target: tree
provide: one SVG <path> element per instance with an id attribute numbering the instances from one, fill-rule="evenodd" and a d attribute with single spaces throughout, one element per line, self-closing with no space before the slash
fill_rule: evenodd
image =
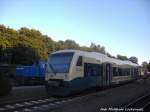
<path id="1" fill-rule="evenodd" d="M 16 47 L 12 49 L 12 60 L 13 62 L 11 63 L 18 64 L 27 65 L 31 65 L 38 62 L 39 58 L 40 59 L 38 54 L 36 50 L 26 46 L 22 45 L 17 45 Z"/>
<path id="2" fill-rule="evenodd" d="M 147 63 L 147 68 L 150 73 L 150 61 L 148 65 Z"/>
<path id="3" fill-rule="evenodd" d="M 117 59 L 124 60 L 128 60 L 127 56 L 119 55 L 117 55 Z"/>
<path id="4" fill-rule="evenodd" d="M 67 45 L 65 45 L 65 42 L 61 40 L 59 40 L 56 44 L 56 50 L 62 50 L 67 48 Z"/>
<path id="5" fill-rule="evenodd" d="M 13 29 L 5 26 L 4 25 L 0 25 L 0 47 L 2 52 L 3 50 L 5 55 L 6 54 L 3 58 L 1 55 L 1 59 L 12 60 L 8 62 L 19 64 L 30 64 L 34 62 L 32 61 L 37 61 L 37 59 L 42 60 L 47 60 L 48 56 L 48 54 L 58 50 L 69 49 L 81 50 L 86 51 L 103 53 L 104 55 L 106 52 L 105 47 L 99 44 L 96 44 L 92 42 L 90 46 L 81 46 L 73 40 L 68 39 L 64 41 L 61 40 L 57 42 L 55 41 L 50 37 L 46 35 L 44 35 L 39 31 L 35 29 L 31 29 L 24 27 L 23 27 L 18 30 Z M 125 56 L 118 55 L 118 59 L 127 60 L 125 59 L 129 59 Z M 130 59 L 134 62 L 137 62 L 135 57 Z M 31 57 L 36 59 L 33 60 L 30 60 Z M 107 55 L 113 58 L 114 56 L 109 55 Z M 39 57 L 37 57 L 33 55 L 37 55 Z"/>
<path id="6" fill-rule="evenodd" d="M 137 64 L 138 62 L 138 58 L 134 56 L 133 56 L 129 58 L 130 61 Z"/>
<path id="7" fill-rule="evenodd" d="M 90 46 L 91 50 L 92 51 L 97 52 L 101 52 L 99 53 L 105 54 L 105 47 L 98 44 L 97 46 L 96 44 L 92 42 Z"/>
<path id="8" fill-rule="evenodd" d="M 97 47 L 95 43 L 92 42 L 90 46 L 90 47 L 92 50 L 93 51 L 97 51 Z"/>
<path id="9" fill-rule="evenodd" d="M 65 46 L 66 44 L 67 49 L 79 49 L 79 44 L 78 44 L 73 40 L 69 40 L 69 39 L 65 41 Z"/>
<path id="10" fill-rule="evenodd" d="M 148 64 L 145 60 L 143 63 L 142 61 L 142 69 L 143 71 L 147 71 L 147 68 Z"/>
<path id="11" fill-rule="evenodd" d="M 117 57 L 110 55 L 112 54 L 106 53 L 107 56 L 112 58 L 116 58 Z"/>
<path id="12" fill-rule="evenodd" d="M 105 54 L 106 52 L 105 51 L 105 47 L 103 45 L 100 50 L 101 53 Z"/>
<path id="13" fill-rule="evenodd" d="M 142 63 L 142 67 L 144 71 L 146 70 L 147 72 L 147 69 L 150 73 L 150 61 L 149 63 L 145 61 L 143 62 Z"/>
<path id="14" fill-rule="evenodd" d="M 80 50 L 85 51 L 91 52 L 91 49 L 89 47 L 85 46 L 81 46 L 80 49 Z"/>
<path id="15" fill-rule="evenodd" d="M 145 70 L 146 69 L 148 64 L 145 60 L 143 63 L 142 61 L 142 66 Z"/>

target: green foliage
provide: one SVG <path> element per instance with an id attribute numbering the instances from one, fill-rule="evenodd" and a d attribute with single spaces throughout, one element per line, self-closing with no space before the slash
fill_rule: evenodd
<path id="1" fill-rule="evenodd" d="M 96 45 L 95 43 L 91 43 L 90 47 L 91 49 L 91 51 L 98 52 L 105 54 L 106 50 L 105 52 L 105 47 L 103 46 L 98 45 L 100 44 Z"/>
<path id="2" fill-rule="evenodd" d="M 117 57 L 110 55 L 112 54 L 106 53 L 107 56 L 111 58 L 115 58 Z"/>
<path id="3" fill-rule="evenodd" d="M 117 55 L 117 59 L 124 60 L 128 60 L 127 56 Z"/>
<path id="4" fill-rule="evenodd" d="M 37 63 L 40 58 L 38 54 L 35 49 L 25 46 L 21 44 L 18 44 L 17 46 L 11 49 L 12 51 L 12 63 L 26 65 L 33 65 L 31 64 Z"/>
<path id="5" fill-rule="evenodd" d="M 146 69 L 148 64 L 145 60 L 143 63 L 142 61 L 142 68 L 145 69 Z"/>
<path id="6" fill-rule="evenodd" d="M 149 63 L 145 61 L 143 62 L 142 63 L 142 68 L 145 72 L 145 70 L 150 72 L 150 61 Z"/>
<path id="7" fill-rule="evenodd" d="M 49 37 L 45 35 L 43 35 L 38 31 L 33 29 L 29 29 L 24 27 L 20 29 L 17 31 L 13 29 L 8 28 L 3 25 L 0 25 L 0 48 L 2 49 L 1 52 L 3 51 L 4 52 L 0 54 L 8 55 L 6 54 L 8 53 L 12 55 L 11 59 L 6 59 L 9 60 L 14 60 L 10 62 L 16 64 L 30 64 L 34 61 L 38 59 L 42 60 L 46 60 L 48 56 L 47 54 L 52 52 L 55 51 L 55 42 Z M 30 59 L 34 57 L 36 57 L 32 60 Z M 32 56 L 35 55 L 36 53 L 36 56 Z"/>
<path id="8" fill-rule="evenodd" d="M 15 30 L 8 27 L 3 26 L 5 25 L 0 25 L 0 47 L 1 51 L 0 52 L 1 56 L 0 56 L 0 60 L 4 60 L 1 57 L 3 56 L 1 55 L 6 55 L 6 60 L 9 60 L 9 63 L 18 64 L 32 64 L 32 63 L 37 61 L 38 60 L 47 60 L 49 54 L 57 50 L 68 49 L 73 49 L 87 51 L 92 52 L 90 51 L 99 52 L 105 54 L 106 54 L 105 47 L 98 44 L 97 46 L 95 43 L 91 43 L 90 47 L 85 46 L 81 46 L 73 40 L 67 39 L 69 40 L 64 41 L 60 40 L 61 41 L 56 42 L 46 35 L 44 35 L 39 31 L 34 29 L 30 29 L 25 27 L 20 28 L 19 30 Z M 124 60 L 129 59 L 125 56 L 120 56 L 119 54 L 118 59 L 120 59 Z M 112 57 L 116 58 L 115 57 L 110 55 L 110 54 L 108 56 Z M 132 60 L 136 61 L 133 59 L 132 59 Z"/>
<path id="9" fill-rule="evenodd" d="M 64 42 L 64 43 L 67 49 L 79 49 L 80 45 L 79 47 L 79 43 L 78 45 L 74 40 L 69 40 L 69 39 Z"/>
<path id="10" fill-rule="evenodd" d="M 82 46 L 81 45 L 80 50 L 85 51 L 91 52 L 92 50 L 92 49 L 86 46 Z"/>
<path id="11" fill-rule="evenodd" d="M 138 61 L 137 57 L 133 56 L 129 58 L 130 61 L 134 63 L 138 63 Z"/>

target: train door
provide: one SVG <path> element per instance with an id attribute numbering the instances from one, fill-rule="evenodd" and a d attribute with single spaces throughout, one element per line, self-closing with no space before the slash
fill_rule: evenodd
<path id="1" fill-rule="evenodd" d="M 101 79 L 102 81 L 102 76 L 103 72 L 102 65 L 100 64 L 86 63 L 84 63 L 84 76 L 86 81 L 84 81 L 88 84 L 85 84 L 89 87 L 100 86 L 102 85 Z"/>
<path id="2" fill-rule="evenodd" d="M 112 75 L 112 71 L 113 73 L 112 69 L 112 65 L 109 63 L 104 63 L 103 66 L 103 84 L 104 86 L 108 86 L 111 85 Z"/>

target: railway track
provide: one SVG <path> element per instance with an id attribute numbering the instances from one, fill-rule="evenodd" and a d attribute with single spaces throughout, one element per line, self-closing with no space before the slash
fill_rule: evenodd
<path id="1" fill-rule="evenodd" d="M 48 98 L 36 99 L 38 100 L 34 99 L 33 101 L 33 99 L 25 101 L 24 100 L 22 101 L 17 102 L 5 103 L 1 105 L 0 106 L 0 112 L 46 112 L 52 110 L 65 104 L 70 103 L 83 98 L 88 96 L 91 94 L 84 95 L 86 94 L 82 95 L 84 94 L 78 94 L 80 95 L 76 95 L 65 97 L 54 97 L 56 98 L 52 97 Z M 90 93 L 93 94 L 95 93 Z"/>
<path id="2" fill-rule="evenodd" d="M 148 93 L 144 95 L 133 101 L 124 107 L 124 108 L 129 109 L 137 110 L 138 112 L 138 110 L 146 112 L 150 112 L 150 93 Z"/>
<path id="3" fill-rule="evenodd" d="M 24 101 L 14 102 L 10 103 L 6 103 L 2 105 L 0 105 L 0 112 L 46 112 L 52 110 L 65 104 L 70 103 L 74 101 L 79 100 L 83 98 L 88 97 L 95 93 L 97 91 L 97 92 L 101 90 L 102 89 L 98 90 L 98 91 L 94 89 L 95 90 L 91 89 L 93 90 L 88 90 L 84 92 L 82 92 L 78 94 L 66 97 L 62 98 L 64 97 L 58 97 L 52 98 L 54 97 L 49 98 L 35 99 Z"/>
<path id="4" fill-rule="evenodd" d="M 50 98 L 47 98 L 35 100 L 24 101 L 20 102 L 15 102 L 2 105 L 0 105 L 0 112 L 46 112 L 52 110 L 65 104 L 66 104 L 70 103 L 69 104 L 75 101 L 81 100 L 83 98 L 91 96 L 93 94 L 95 94 L 95 91 L 91 90 L 93 91 L 89 91 L 91 92 L 87 94 L 86 91 L 84 94 L 84 92 L 79 94 L 66 97 L 58 97 L 52 98 L 54 97 Z"/>
<path id="5" fill-rule="evenodd" d="M 122 85 L 118 85 L 116 86 L 100 89 L 88 90 L 75 95 L 64 98 L 59 97 L 53 98 L 47 98 L 33 99 L 25 101 L 14 102 L 10 103 L 6 103 L 2 105 L 0 105 L 0 112 L 46 112 L 54 109 L 63 105 L 67 103 L 70 103 L 76 100 L 79 100 L 83 98 L 91 96 L 93 94 L 95 94 L 95 92 L 98 92 L 102 90 L 113 88 L 121 86 Z"/>
<path id="6" fill-rule="evenodd" d="M 27 102 L 23 102 L 11 104 L 7 104 L 0 107 L 0 112 L 46 112 L 55 108 L 57 108 L 57 107 L 70 102 L 71 101 L 73 100 L 71 99 L 57 99 L 45 98 L 47 99 L 32 100 Z"/>

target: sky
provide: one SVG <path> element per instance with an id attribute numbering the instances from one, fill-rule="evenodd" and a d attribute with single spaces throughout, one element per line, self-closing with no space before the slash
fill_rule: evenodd
<path id="1" fill-rule="evenodd" d="M 115 56 L 118 54 L 125 55 L 128 57 L 135 56 L 137 57 L 140 65 L 144 61 L 150 61 L 150 0 L 0 0 L 0 24 L 4 24 L 4 25 L 17 30 L 23 27 L 32 28 L 36 29 L 49 36 L 56 41 L 69 39 L 74 40 L 81 45 L 90 46 L 91 42 L 105 46 L 107 52 Z"/>

